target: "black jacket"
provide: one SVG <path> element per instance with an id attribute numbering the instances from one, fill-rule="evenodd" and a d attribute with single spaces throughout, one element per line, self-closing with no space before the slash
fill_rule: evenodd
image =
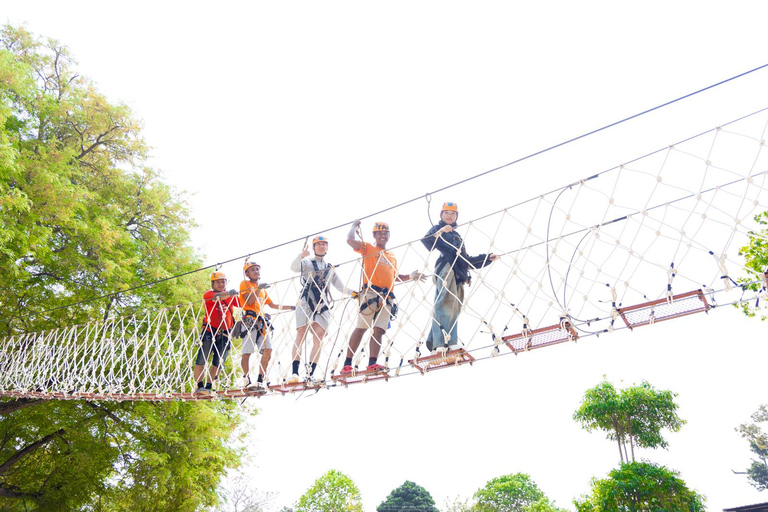
<path id="1" fill-rule="evenodd" d="M 441 220 L 438 224 L 432 227 L 421 241 L 428 250 L 436 249 L 440 252 L 440 256 L 436 262 L 435 273 L 439 274 L 446 264 L 452 265 L 457 284 L 466 283 L 470 282 L 469 268 L 478 269 L 492 263 L 487 254 L 482 254 L 475 256 L 469 256 L 464 246 L 462 238 L 455 230 L 448 233 L 442 233 L 438 238 L 433 235 L 447 223 Z M 450 226 L 456 229 L 456 222 Z"/>

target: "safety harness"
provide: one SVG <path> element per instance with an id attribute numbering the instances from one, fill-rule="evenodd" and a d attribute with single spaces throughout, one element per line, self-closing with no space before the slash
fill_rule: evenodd
<path id="1" fill-rule="evenodd" d="M 270 314 L 258 315 L 252 310 L 245 310 L 244 313 L 243 320 L 242 337 L 245 337 L 250 331 L 255 330 L 265 338 L 268 334 L 267 330 L 271 331 L 275 330 L 270 321 Z"/>
<path id="2" fill-rule="evenodd" d="M 306 301 L 312 316 L 313 322 L 315 317 L 329 310 L 330 295 L 328 287 L 328 281 L 330 273 L 334 266 L 328 263 L 325 269 L 320 270 L 316 260 L 312 258 L 311 262 L 315 270 L 310 277 L 306 279 L 300 296 Z"/>
<path id="3" fill-rule="evenodd" d="M 366 284 L 361 294 L 361 298 L 365 295 L 365 291 L 369 288 L 376 292 L 376 296 L 369 299 L 360 305 L 360 310 L 361 314 L 366 308 L 372 307 L 373 303 L 377 305 L 374 314 L 378 315 L 383 306 L 382 299 L 384 299 L 385 303 L 390 309 L 390 319 L 394 319 L 398 312 L 398 307 L 396 302 L 394 302 L 395 296 L 394 292 L 386 288 L 379 287 L 371 284 Z"/>

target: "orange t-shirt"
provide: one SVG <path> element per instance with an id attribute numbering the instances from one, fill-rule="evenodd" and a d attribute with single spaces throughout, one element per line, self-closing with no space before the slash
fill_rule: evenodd
<path id="1" fill-rule="evenodd" d="M 248 280 L 243 280 L 240 285 L 240 296 L 242 307 L 243 309 L 252 311 L 258 316 L 262 316 L 262 308 L 268 304 L 274 304 L 264 289 L 258 289 L 258 283 L 255 283 Z M 252 304 L 247 303 L 247 299 L 250 297 L 255 297 L 256 302 Z"/>
<path id="2" fill-rule="evenodd" d="M 361 248 L 355 251 L 363 254 L 364 280 L 365 284 L 370 284 L 382 288 L 392 289 L 397 273 L 397 261 L 393 253 L 382 249 L 366 242 L 361 242 Z"/>

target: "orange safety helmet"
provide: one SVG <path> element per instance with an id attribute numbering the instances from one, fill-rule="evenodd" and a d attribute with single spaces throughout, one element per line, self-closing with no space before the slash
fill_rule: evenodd
<path id="1" fill-rule="evenodd" d="M 319 242 L 323 242 L 328 243 L 328 241 L 327 237 L 323 236 L 317 236 L 313 238 L 312 243 L 313 248 L 315 244 Z"/>
<path id="2" fill-rule="evenodd" d="M 457 203 L 453 202 L 445 202 L 441 210 L 441 214 L 444 211 L 452 211 L 457 213 L 458 215 L 458 210 Z"/>
<path id="3" fill-rule="evenodd" d="M 373 228 L 373 232 L 375 233 L 376 232 L 389 231 L 389 226 L 387 223 L 383 222 L 375 222 Z"/>
<path id="4" fill-rule="evenodd" d="M 222 279 L 227 280 L 226 276 L 223 272 L 217 271 L 215 271 L 211 273 L 210 277 L 210 281 L 214 281 Z"/>
<path id="5" fill-rule="evenodd" d="M 260 269 L 260 265 L 255 262 L 250 261 L 246 260 L 243 267 L 243 271 L 244 273 L 250 268 L 254 266 L 259 267 Z"/>

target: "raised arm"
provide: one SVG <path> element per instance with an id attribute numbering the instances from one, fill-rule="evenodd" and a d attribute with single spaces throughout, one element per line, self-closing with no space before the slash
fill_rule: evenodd
<path id="1" fill-rule="evenodd" d="M 359 251 L 362 247 L 362 243 L 356 239 L 356 231 L 359 227 L 361 223 L 360 219 L 353 221 L 352 225 L 349 232 L 347 236 L 347 242 L 355 251 Z"/>

